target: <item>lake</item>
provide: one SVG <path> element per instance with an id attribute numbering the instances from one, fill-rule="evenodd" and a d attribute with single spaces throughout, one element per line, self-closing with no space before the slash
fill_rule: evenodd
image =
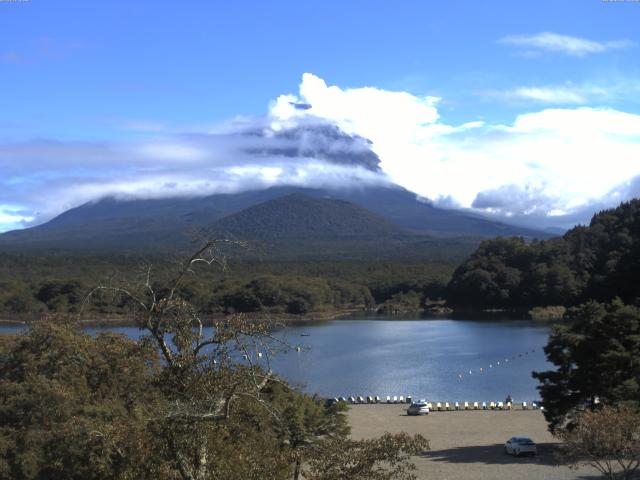
<path id="1" fill-rule="evenodd" d="M 532 371 L 549 369 L 542 348 L 546 344 L 549 330 L 546 325 L 524 320 L 392 319 L 379 316 L 371 316 L 358 319 L 346 319 L 291 326 L 277 333 L 290 343 L 302 347 L 302 351 L 281 354 L 272 360 L 273 367 L 278 373 L 309 392 L 331 397 L 340 396 L 364 396 L 411 395 L 415 398 L 426 398 L 432 401 L 501 401 L 510 393 L 516 402 L 538 399 L 537 382 L 531 376 Z M 136 327 L 117 327 L 110 330 L 124 333 L 134 338 L 141 334 Z M 0 325 L 0 333 L 14 331 L 16 327 Z M 92 333 L 101 329 L 91 328 Z"/>

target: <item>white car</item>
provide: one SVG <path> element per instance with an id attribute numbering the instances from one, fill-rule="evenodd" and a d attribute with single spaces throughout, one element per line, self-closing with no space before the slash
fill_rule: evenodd
<path id="1" fill-rule="evenodd" d="M 407 409 L 407 415 L 425 415 L 429 413 L 429 407 L 428 407 L 426 402 L 413 402 Z"/>
<path id="2" fill-rule="evenodd" d="M 535 456 L 537 452 L 536 444 L 528 437 L 512 437 L 506 442 L 504 446 L 504 450 L 506 454 L 510 454 L 516 456 L 524 455 L 528 455 Z"/>

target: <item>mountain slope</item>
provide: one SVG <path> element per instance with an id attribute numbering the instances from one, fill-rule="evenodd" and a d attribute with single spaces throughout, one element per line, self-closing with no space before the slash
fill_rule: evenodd
<path id="1" fill-rule="evenodd" d="M 314 189 L 294 187 L 277 187 L 261 190 L 187 198 L 122 200 L 107 198 L 71 209 L 42 225 L 0 235 L 0 248 L 6 250 L 42 249 L 75 250 L 135 250 L 139 249 L 172 250 L 189 246 L 189 232 L 210 226 L 220 219 L 265 202 L 294 193 L 299 193 L 318 199 L 342 200 L 360 206 L 398 226 L 422 234 L 440 237 L 485 237 L 519 235 L 527 237 L 548 238 L 548 233 L 508 225 L 464 212 L 437 208 L 428 203 L 419 201 L 413 193 L 396 186 L 382 187 L 377 186 L 351 190 L 337 189 Z"/>
<path id="2" fill-rule="evenodd" d="M 401 234 L 401 229 L 385 219 L 357 205 L 341 200 L 316 198 L 299 193 L 294 193 L 259 204 L 223 218 L 214 224 L 214 229 L 224 233 L 232 234 L 240 238 L 255 239 L 304 238 L 360 237 L 375 237 Z"/>

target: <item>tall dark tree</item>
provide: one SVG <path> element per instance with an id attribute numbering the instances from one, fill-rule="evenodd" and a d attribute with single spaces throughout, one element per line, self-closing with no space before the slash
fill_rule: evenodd
<path id="1" fill-rule="evenodd" d="M 572 420 L 573 415 L 596 397 L 606 406 L 626 402 L 640 404 L 640 308 L 623 304 L 618 300 L 607 306 L 592 301 L 571 310 L 568 322 L 555 326 L 545 350 L 548 360 L 556 366 L 555 370 L 532 373 L 540 382 L 539 388 L 545 408 L 545 416 L 552 430 Z"/>

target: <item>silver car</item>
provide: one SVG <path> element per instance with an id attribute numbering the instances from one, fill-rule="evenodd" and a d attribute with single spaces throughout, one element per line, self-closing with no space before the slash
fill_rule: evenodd
<path id="1" fill-rule="evenodd" d="M 407 415 L 425 415 L 429 413 L 429 407 L 428 407 L 426 402 L 413 402 L 407 409 Z"/>
<path id="2" fill-rule="evenodd" d="M 504 450 L 506 454 L 510 454 L 516 456 L 524 455 L 528 455 L 535 456 L 537 452 L 536 444 L 528 437 L 512 437 L 505 443 Z"/>

